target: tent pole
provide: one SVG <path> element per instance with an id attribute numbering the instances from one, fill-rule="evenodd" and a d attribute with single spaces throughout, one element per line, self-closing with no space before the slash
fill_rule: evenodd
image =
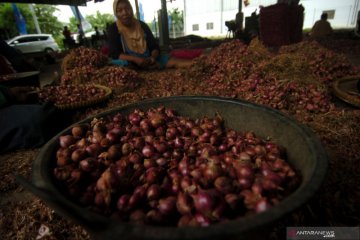
<path id="1" fill-rule="evenodd" d="M 139 7 L 138 0 L 135 0 L 135 3 L 136 7 L 135 5 L 136 9 L 136 17 L 139 21 L 140 20 L 140 16 Z"/>
<path id="2" fill-rule="evenodd" d="M 35 27 L 37 31 L 38 34 L 41 34 L 41 30 L 39 25 L 38 20 L 36 15 L 32 4 L 28 4 L 30 11 L 34 21 Z"/>
<path id="3" fill-rule="evenodd" d="M 166 46 L 170 44 L 169 33 L 168 20 L 167 7 L 166 0 L 161 0 L 161 19 L 158 20 L 161 21 L 162 31 L 159 32 L 162 32 L 162 36 L 160 33 L 160 43 L 163 43 L 165 47 Z"/>

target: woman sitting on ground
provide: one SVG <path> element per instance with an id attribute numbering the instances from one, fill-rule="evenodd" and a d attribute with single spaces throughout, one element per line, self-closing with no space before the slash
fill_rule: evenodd
<path id="1" fill-rule="evenodd" d="M 150 69 L 156 68 L 183 67 L 189 66 L 192 62 L 188 60 L 184 60 L 171 58 L 167 55 L 160 54 L 160 49 L 150 29 L 145 23 L 134 18 L 133 10 L 129 0 L 115 0 L 113 4 L 114 13 L 117 19 L 115 23 L 111 24 L 108 29 L 109 47 L 109 54 L 111 58 L 115 60 L 113 63 L 124 66 L 131 65 L 135 65 L 141 68 Z"/>

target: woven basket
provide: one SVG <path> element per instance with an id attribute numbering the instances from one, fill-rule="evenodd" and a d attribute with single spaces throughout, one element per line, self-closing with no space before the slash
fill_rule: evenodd
<path id="1" fill-rule="evenodd" d="M 112 93 L 112 89 L 102 85 L 93 85 L 99 88 L 104 89 L 106 93 L 105 94 L 104 96 L 97 98 L 91 98 L 86 101 L 79 102 L 75 103 L 67 104 L 55 104 L 55 105 L 58 109 L 65 110 L 75 109 L 87 107 L 98 104 L 102 102 L 107 100 L 111 95 Z"/>
<path id="2" fill-rule="evenodd" d="M 333 84 L 333 90 L 335 95 L 340 99 L 352 105 L 360 108 L 360 93 L 357 88 L 357 83 L 360 79 L 360 75 L 356 75 L 354 76 L 350 76 L 346 77 L 336 80 Z"/>

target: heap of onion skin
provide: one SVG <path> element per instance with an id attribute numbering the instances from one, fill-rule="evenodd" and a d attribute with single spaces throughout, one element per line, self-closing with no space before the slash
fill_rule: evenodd
<path id="1" fill-rule="evenodd" d="M 235 219 L 265 211 L 278 203 L 298 187 L 301 175 L 286 161 L 286 152 L 284 148 L 268 140 L 261 139 L 252 132 L 240 132 L 225 128 L 223 119 L 217 115 L 212 118 L 206 117 L 195 119 L 177 115 L 175 111 L 161 106 L 144 111 L 137 109 L 125 116 L 119 113 L 99 119 L 94 119 L 91 123 L 74 126 L 69 134 L 59 137 L 59 147 L 56 153 L 56 166 L 53 171 L 57 183 L 71 200 L 109 217 L 132 223 L 165 226 L 205 226 Z"/>
<path id="2" fill-rule="evenodd" d="M 41 102 L 51 102 L 57 105 L 70 104 L 74 104 L 88 101 L 90 99 L 96 99 L 104 97 L 106 94 L 105 90 L 96 86 L 92 84 L 84 84 L 82 85 L 63 85 L 49 86 L 42 89 L 39 94 L 39 98 Z"/>

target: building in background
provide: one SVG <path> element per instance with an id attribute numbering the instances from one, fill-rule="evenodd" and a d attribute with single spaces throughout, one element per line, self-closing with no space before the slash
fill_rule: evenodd
<path id="1" fill-rule="evenodd" d="M 227 21 L 235 20 L 235 17 L 238 11 L 239 0 L 184 0 L 184 34 L 189 35 L 191 34 L 208 37 L 213 36 L 224 36 L 228 33 L 228 29 L 225 25 L 226 20 Z M 360 9 L 360 0 L 301 0 L 300 3 L 305 8 L 305 12 L 303 28 L 308 29 L 312 27 L 314 23 L 318 20 L 323 12 L 327 12 L 329 17 L 328 19 L 333 28 L 355 28 L 357 23 L 357 14 Z M 268 6 L 276 3 L 278 0 L 250 0 L 248 6 L 242 6 L 242 12 L 244 13 L 244 17 L 248 17 L 255 11 L 259 12 L 259 6 Z"/>

